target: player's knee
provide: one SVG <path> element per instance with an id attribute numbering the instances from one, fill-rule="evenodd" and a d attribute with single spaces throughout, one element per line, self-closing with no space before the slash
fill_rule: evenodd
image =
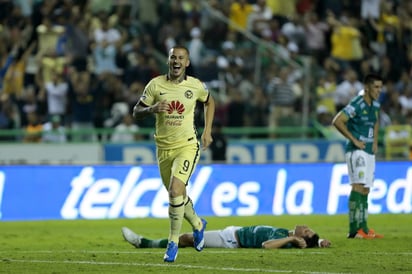
<path id="1" fill-rule="evenodd" d="M 184 183 L 174 177 L 171 183 L 168 192 L 169 190 L 169 197 L 172 197 L 185 196 L 186 192 L 186 187 Z"/>
<path id="2" fill-rule="evenodd" d="M 365 188 L 363 184 L 352 184 L 352 190 L 356 192 L 362 193 L 363 195 L 364 191 Z"/>

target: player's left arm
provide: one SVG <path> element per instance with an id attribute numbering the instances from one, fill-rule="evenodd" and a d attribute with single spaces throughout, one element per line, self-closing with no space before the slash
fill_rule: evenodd
<path id="1" fill-rule="evenodd" d="M 268 240 L 262 243 L 262 248 L 269 249 L 275 249 L 283 247 L 290 243 L 295 247 L 304 248 L 306 247 L 306 243 L 304 239 L 300 237 L 292 236 L 288 236 L 288 237 L 277 239 Z"/>
<path id="2" fill-rule="evenodd" d="M 377 119 L 374 126 L 374 139 L 372 149 L 374 154 L 376 154 L 378 151 L 378 147 L 379 131 L 379 113 L 377 116 Z"/>
<path id="3" fill-rule="evenodd" d="M 204 129 L 201 138 L 202 149 L 205 150 L 209 147 L 213 140 L 212 135 L 212 128 L 215 110 L 215 102 L 213 96 L 209 93 L 208 99 L 204 104 Z"/>

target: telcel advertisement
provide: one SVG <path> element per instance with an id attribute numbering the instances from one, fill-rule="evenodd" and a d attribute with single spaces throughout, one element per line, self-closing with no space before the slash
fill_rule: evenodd
<path id="1" fill-rule="evenodd" d="M 168 213 L 168 195 L 161 181 L 156 165 L 133 166 L 129 165 L 109 166 L 1 166 L 0 171 L 0 220 L 6 221 L 19 220 L 78 219 L 141 218 L 145 217 L 164 218 Z M 199 165 L 192 177 L 188 187 L 188 192 L 199 214 L 203 216 L 239 216 L 292 214 L 296 215 L 319 214 L 340 214 L 347 213 L 347 204 L 350 187 L 348 180 L 346 164 L 320 163 L 308 164 L 259 164 Z M 408 162 L 378 162 L 376 167 L 375 182 L 369 196 L 369 213 L 412 213 L 412 164 Z"/>

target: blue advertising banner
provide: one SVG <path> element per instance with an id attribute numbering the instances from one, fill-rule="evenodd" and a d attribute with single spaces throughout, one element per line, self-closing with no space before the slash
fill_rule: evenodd
<path id="1" fill-rule="evenodd" d="M 254 141 L 249 140 L 245 141 L 237 140 L 231 140 L 228 145 L 227 150 L 227 163 L 293 163 L 340 162 L 344 162 L 344 141 L 310 140 L 312 141 Z M 151 164 L 156 163 L 156 148 L 152 141 L 133 144 L 105 144 L 103 149 L 104 153 L 104 162 L 109 163 L 142 164 Z M 201 162 L 206 163 L 210 163 L 210 153 L 201 153 Z"/>
<path id="2" fill-rule="evenodd" d="M 68 166 L 1 166 L 0 171 L 0 219 L 5 221 L 14 220 L 79 219 L 98 219 L 151 217 L 160 218 L 167 217 L 168 197 L 159 176 L 157 166 L 153 165 L 132 166 L 128 165 L 110 166 Z M 199 165 L 188 187 L 188 192 L 199 214 L 203 216 L 236 216 L 296 214 L 341 214 L 347 212 L 347 200 L 350 189 L 348 180 L 346 164 L 318 163 L 316 164 L 261 164 L 239 165 Z M 370 214 L 381 213 L 412 213 L 412 164 L 408 162 L 378 162 L 375 184 L 369 195 L 369 210 Z"/>

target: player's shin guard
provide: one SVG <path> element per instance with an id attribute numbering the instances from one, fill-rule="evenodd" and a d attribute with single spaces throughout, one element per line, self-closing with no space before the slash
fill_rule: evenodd
<path id="1" fill-rule="evenodd" d="M 354 237 L 360 227 L 360 213 L 361 195 L 360 193 L 353 191 L 350 193 L 349 200 L 349 237 Z"/>
<path id="2" fill-rule="evenodd" d="M 201 229 L 201 220 L 196 213 L 193 206 L 193 203 L 189 196 L 186 196 L 185 200 L 184 213 L 184 217 L 191 225 L 193 229 Z"/>
<path id="3" fill-rule="evenodd" d="M 177 244 L 179 241 L 179 237 L 184 216 L 185 207 L 184 206 L 184 200 L 183 196 L 177 196 L 179 197 L 170 198 L 169 203 L 169 212 L 170 224 L 169 241 L 173 241 Z"/>
<path id="4" fill-rule="evenodd" d="M 362 209 L 362 219 L 360 225 L 360 226 L 366 234 L 367 233 L 369 232 L 368 223 L 367 225 L 368 213 L 368 195 L 361 195 L 362 201 L 361 199 Z"/>

